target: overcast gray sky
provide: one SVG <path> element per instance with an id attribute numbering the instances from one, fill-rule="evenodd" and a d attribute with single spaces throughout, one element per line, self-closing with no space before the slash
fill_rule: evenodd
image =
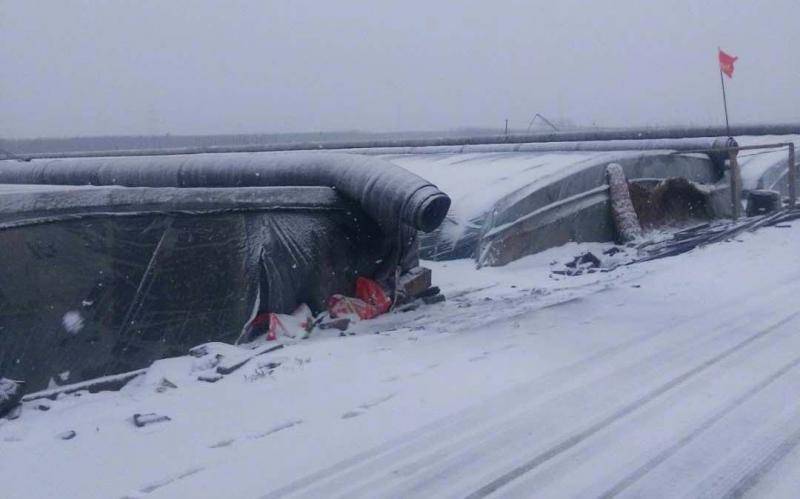
<path id="1" fill-rule="evenodd" d="M 166 0 L 0 0 L 0 136 L 17 137 L 110 134 L 171 134 L 360 130 L 424 130 L 474 126 L 502 126 L 505 117 L 522 129 L 534 113 L 608 126 L 651 124 L 723 124 L 716 46 L 740 57 L 733 80 L 727 81 L 732 123 L 800 120 L 800 1 L 644 0 L 587 1 L 565 0 L 400 0 L 262 0 L 258 1 Z"/>

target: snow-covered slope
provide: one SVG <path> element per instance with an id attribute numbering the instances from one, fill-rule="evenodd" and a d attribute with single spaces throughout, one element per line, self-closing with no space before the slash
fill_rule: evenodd
<path id="1" fill-rule="evenodd" d="M 683 176 L 702 183 L 715 183 L 720 173 L 703 154 L 672 155 L 671 150 L 637 150 L 642 146 L 635 141 L 583 143 L 584 150 L 575 150 L 577 143 L 528 144 L 542 150 L 513 150 L 525 145 L 493 145 L 473 146 L 467 152 L 458 147 L 400 148 L 393 154 L 391 148 L 365 149 L 360 153 L 376 154 L 433 182 L 449 194 L 453 202 L 445 222 L 434 234 L 422 238 L 422 255 L 436 259 L 472 256 L 486 249 L 487 234 L 493 226 L 514 222 L 551 204 L 602 186 L 605 178 L 594 166 L 618 162 L 639 163 L 640 170 L 626 167 L 626 174 L 633 178 Z M 787 150 L 782 149 L 740 151 L 744 189 L 767 188 L 788 193 L 785 179 Z M 602 240 L 611 234 L 594 232 L 589 229 L 603 224 L 594 217 L 588 223 L 558 228 L 549 227 L 548 235 L 573 231 L 572 237 L 577 240 Z M 800 147 L 800 135 L 736 137 L 741 145 L 774 144 L 794 141 Z M 672 147 L 685 150 L 692 141 L 671 141 Z M 556 237 L 552 242 L 539 242 L 544 248 L 559 244 L 564 240 Z M 535 237 L 545 240 L 547 236 L 539 230 Z M 655 147 L 658 141 L 641 141 Z M 609 147 L 631 148 L 615 150 L 601 150 Z M 712 138 L 701 141 L 711 145 Z"/>
<path id="2" fill-rule="evenodd" d="M 530 152 L 498 152 L 494 153 L 430 154 L 408 154 L 380 156 L 446 189 L 453 202 L 449 216 L 463 224 L 489 211 L 497 200 L 531 183 L 543 183 L 574 170 L 576 166 L 589 162 L 612 161 L 626 153 L 612 152 L 554 152 L 550 153 Z"/>
<path id="3" fill-rule="evenodd" d="M 380 156 L 425 178 L 446 190 L 453 200 L 449 217 L 463 225 L 487 212 L 501 198 L 529 184 L 546 184 L 589 164 L 612 162 L 621 158 L 644 155 L 643 151 L 519 152 L 487 152 L 443 153 L 432 147 L 430 153 L 426 153 L 423 147 L 418 152 L 409 154 L 387 154 Z M 785 168 L 787 153 L 785 149 L 742 151 L 739 156 L 745 188 L 754 190 L 764 174 L 777 165 Z M 739 144 L 745 146 L 792 142 L 800 150 L 800 135 L 780 136 L 747 136 L 735 137 Z"/>
<path id="4" fill-rule="evenodd" d="M 297 497 L 482 497 L 493 492 L 502 497 L 719 496 L 728 493 L 786 497 L 797 491 L 800 461 L 800 407 L 794 398 L 800 387 L 800 259 L 800 223 L 790 228 L 774 227 L 676 257 L 577 277 L 552 276 L 549 271 L 587 248 L 600 255 L 605 245 L 571 245 L 546 251 L 502 267 L 475 270 L 469 260 L 433 264 L 435 279 L 449 297 L 447 302 L 358 324 L 354 336 L 326 335 L 263 356 L 214 384 L 195 380 L 202 361 L 189 357 L 164 360 L 119 393 L 85 394 L 29 403 L 18 420 L 0 422 L 0 495 L 5 498 L 56 497 L 65 498 L 176 497 L 227 498 Z M 129 419 L 136 413 L 165 415 L 171 420 L 137 428 Z"/>

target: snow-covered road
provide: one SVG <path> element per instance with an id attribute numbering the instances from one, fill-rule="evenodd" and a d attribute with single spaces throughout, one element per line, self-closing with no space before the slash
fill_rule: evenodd
<path id="1" fill-rule="evenodd" d="M 353 337 L 323 336 L 264 356 L 214 384 L 196 381 L 199 360 L 188 357 L 163 361 L 119 393 L 82 394 L 45 402 L 46 411 L 29 402 L 19 420 L 0 422 L 0 489 L 3 497 L 203 497 L 214 498 L 341 497 L 687 497 L 739 495 L 797 497 L 800 478 L 800 223 L 790 227 L 772 227 L 676 257 L 578 277 L 552 276 L 550 271 L 588 247 L 598 255 L 606 245 L 568 245 L 498 268 L 473 269 L 471 261 L 432 263 L 434 278 L 449 298 L 447 302 L 358 324 Z M 137 429 L 129 420 L 134 412 L 167 415 L 171 420 Z M 71 440 L 59 438 L 68 430 L 77 432 Z M 164 388 L 163 377 L 178 388 Z"/>

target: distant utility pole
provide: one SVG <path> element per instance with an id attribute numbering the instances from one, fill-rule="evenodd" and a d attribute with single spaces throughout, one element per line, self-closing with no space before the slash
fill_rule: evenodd
<path id="1" fill-rule="evenodd" d="M 507 119 L 505 119 L 505 135 L 508 136 L 508 124 L 509 120 Z"/>

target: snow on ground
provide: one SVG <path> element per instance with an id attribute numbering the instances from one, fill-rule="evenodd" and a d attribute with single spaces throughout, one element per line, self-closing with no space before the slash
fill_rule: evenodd
<path id="1" fill-rule="evenodd" d="M 206 360 L 187 357 L 163 360 L 118 393 L 84 394 L 27 403 L 19 420 L 0 420 L 0 491 L 4 498 L 56 497 L 63 498 L 453 497 L 497 495 L 506 497 L 717 496 L 728 493 L 786 497 L 796 494 L 800 465 L 800 406 L 795 398 L 800 388 L 800 259 L 800 225 L 770 228 L 672 258 L 569 278 L 549 273 L 587 248 L 599 256 L 609 245 L 566 245 L 499 268 L 476 269 L 471 261 L 428 263 L 449 301 L 357 324 L 344 338 L 328 333 L 265 355 L 213 384 L 195 380 Z M 136 428 L 131 419 L 135 413 L 168 416 L 170 420 Z"/>

